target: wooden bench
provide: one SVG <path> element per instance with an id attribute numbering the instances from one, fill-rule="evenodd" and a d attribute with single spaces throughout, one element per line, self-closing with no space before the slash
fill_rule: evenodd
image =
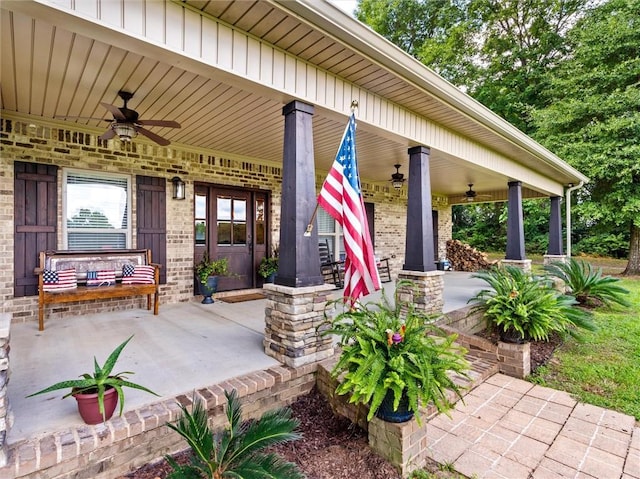
<path id="1" fill-rule="evenodd" d="M 151 262 L 151 251 L 147 249 L 124 249 L 122 250 L 90 250 L 77 251 L 73 250 L 47 251 L 40 252 L 39 259 L 39 267 L 33 271 L 39 276 L 39 331 L 44 330 L 44 308 L 46 304 L 55 304 L 88 300 L 118 298 L 147 295 L 147 309 L 151 311 L 152 299 L 153 294 L 153 305 L 154 315 L 158 315 L 159 305 L 159 265 Z M 58 272 L 75 268 L 77 285 L 75 289 L 59 291 L 45 291 L 44 274 L 50 271 Z M 153 266 L 153 283 L 139 284 L 122 284 L 124 265 L 141 266 Z M 94 271 L 115 271 L 115 284 L 111 285 L 87 286 L 87 275 Z"/>

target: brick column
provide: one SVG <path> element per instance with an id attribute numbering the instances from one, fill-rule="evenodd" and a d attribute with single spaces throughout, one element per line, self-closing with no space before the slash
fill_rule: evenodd
<path id="1" fill-rule="evenodd" d="M 266 354 L 273 357 L 288 366 L 296 368 L 302 365 L 319 361 L 332 356 L 334 352 L 332 336 L 321 336 L 317 328 L 323 323 L 326 304 L 335 286 L 325 284 L 317 286 L 301 287 L 297 288 L 273 284 L 265 284 L 262 289 L 267 297 L 267 305 L 265 309 L 265 337 L 263 342 Z"/>
<path id="2" fill-rule="evenodd" d="M 0 316 L 0 467 L 7 465 L 7 442 L 6 444 L 7 435 L 13 423 L 13 416 L 8 399 L 7 391 L 10 373 L 9 362 L 10 336 L 11 315 L 7 313 L 1 313 Z"/>
<path id="3" fill-rule="evenodd" d="M 442 313 L 444 304 L 443 295 L 444 281 L 443 277 L 444 271 L 428 271 L 424 272 L 401 270 L 398 275 L 398 282 L 405 280 L 411 281 L 414 284 L 398 287 L 398 299 L 403 303 L 410 303 L 414 304 L 415 308 L 427 314 L 435 314 Z"/>

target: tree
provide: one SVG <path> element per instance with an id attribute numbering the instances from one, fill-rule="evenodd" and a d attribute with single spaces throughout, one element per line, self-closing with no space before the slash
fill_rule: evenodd
<path id="1" fill-rule="evenodd" d="M 640 275 L 640 0 L 612 0 L 591 10 L 569 33 L 573 55 L 548 77 L 550 88 L 547 95 L 549 106 L 533 112 L 534 123 L 537 128 L 534 137 L 591 178 L 583 191 L 584 199 L 575 207 L 589 222 L 614 231 L 625 227 L 629 232 L 629 260 L 624 274 Z"/>
<path id="2" fill-rule="evenodd" d="M 67 224 L 68 228 L 113 228 L 108 219 L 101 211 L 92 211 L 85 208 L 80 208 L 75 215 L 68 219 Z"/>

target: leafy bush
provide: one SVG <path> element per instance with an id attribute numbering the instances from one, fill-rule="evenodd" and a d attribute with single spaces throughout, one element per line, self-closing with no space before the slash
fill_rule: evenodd
<path id="1" fill-rule="evenodd" d="M 207 411 L 199 399 L 195 399 L 192 412 L 185 406 L 181 405 L 182 415 L 175 424 L 167 424 L 170 428 L 182 436 L 188 443 L 193 454 L 191 464 L 181 466 L 170 456 L 165 457 L 174 469 L 166 479 L 208 479 L 228 477 L 241 479 L 256 478 L 300 479 L 304 477 L 295 464 L 285 461 L 278 454 L 260 452 L 266 447 L 299 439 L 301 435 L 293 431 L 299 424 L 297 420 L 292 418 L 290 409 L 282 409 L 265 413 L 260 420 L 242 423 L 241 418 L 241 406 L 235 390 L 230 393 L 224 391 L 228 401 L 227 418 L 230 426 L 220 433 L 213 433 L 208 425 Z"/>
<path id="2" fill-rule="evenodd" d="M 332 372 L 335 378 L 345 373 L 343 380 L 336 390 L 338 394 L 351 394 L 350 402 L 370 405 L 368 420 L 376 413 L 388 391 L 392 391 L 394 400 L 393 409 L 397 410 L 403 395 L 407 396 L 409 410 L 415 413 L 419 421 L 419 407 L 432 401 L 439 411 L 448 411 L 452 406 L 445 391 L 452 390 L 461 398 L 461 390 L 449 373 L 465 374 L 468 364 L 464 358 L 465 350 L 453 344 L 458 335 L 446 335 L 432 323 L 433 318 L 415 309 L 413 304 L 400 302 L 396 291 L 395 307 L 391 305 L 384 293 L 379 303 L 356 303 L 355 307 L 339 314 L 328 321 L 331 325 L 322 334 L 339 334 L 342 353 Z M 401 281 L 399 287 L 411 283 Z"/>
<path id="3" fill-rule="evenodd" d="M 566 263 L 558 262 L 545 266 L 545 270 L 551 275 L 564 281 L 569 292 L 576 297 L 577 301 L 583 305 L 595 305 L 599 302 L 609 305 L 615 303 L 624 306 L 628 306 L 631 304 L 623 297 L 630 292 L 618 284 L 619 279 L 608 276 L 603 276 L 600 267 L 595 271 L 589 263 L 569 258 Z"/>
<path id="4" fill-rule="evenodd" d="M 560 293 L 552 287 L 551 281 L 543 278 L 536 278 L 520 269 L 512 266 L 504 266 L 477 273 L 472 276 L 481 279 L 488 283 L 492 289 L 483 289 L 468 301 L 476 304 L 472 311 L 482 311 L 490 327 L 495 327 L 502 333 L 511 334 L 515 333 L 520 340 L 548 340 L 550 332 L 576 334 L 576 327 L 593 330 L 595 327 L 590 314 L 583 310 L 573 306 L 577 304 L 575 298 Z"/>

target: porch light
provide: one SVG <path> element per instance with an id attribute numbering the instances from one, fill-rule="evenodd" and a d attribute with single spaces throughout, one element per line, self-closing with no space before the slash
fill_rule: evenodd
<path id="1" fill-rule="evenodd" d="M 112 126 L 113 129 L 120 139 L 120 140 L 124 142 L 128 142 L 137 136 L 137 132 L 135 128 L 132 124 L 128 123 L 121 123 L 115 122 Z"/>
<path id="2" fill-rule="evenodd" d="M 176 176 L 171 179 L 173 186 L 173 193 L 172 198 L 178 200 L 185 200 L 185 182 L 180 179 L 180 178 Z"/>
<path id="3" fill-rule="evenodd" d="M 404 181 L 405 183 L 404 174 L 400 173 L 399 172 L 400 164 L 395 164 L 394 167 L 396 168 L 396 172 L 391 175 L 391 179 L 392 185 L 394 188 L 398 190 L 402 188 Z"/>

